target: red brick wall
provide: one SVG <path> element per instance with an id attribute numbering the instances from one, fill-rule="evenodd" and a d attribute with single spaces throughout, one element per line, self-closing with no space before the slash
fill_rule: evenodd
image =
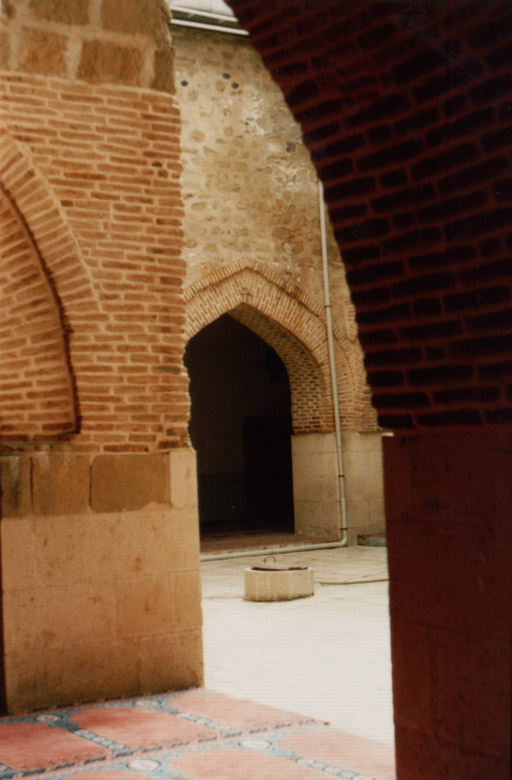
<path id="1" fill-rule="evenodd" d="M 232 5 L 298 119 L 322 180 L 353 295 L 374 403 L 382 424 L 395 430 L 395 439 L 385 444 L 385 469 L 390 565 L 398 771 L 401 780 L 446 780 L 463 776 L 495 780 L 509 776 L 512 585 L 507 561 L 512 556 L 510 468 L 512 405 L 511 207 L 512 87 L 511 67 L 512 7 L 499 1 L 397 2 L 327 0 L 319 6 L 306 2 L 261 3 L 257 0 L 232 0 Z"/>
<path id="2" fill-rule="evenodd" d="M 507 68 L 509 59 L 503 33 L 510 24 L 509 9 L 501 3 L 364 3 L 330 2 L 313 8 L 309 3 L 280 3 L 278 15 L 266 4 L 240 1 L 232 4 L 303 127 L 305 138 L 324 184 L 331 216 L 347 268 L 376 405 L 383 424 L 399 429 L 449 424 L 495 424 L 512 420 L 509 384 L 512 368 L 506 361 L 512 352 L 512 342 L 501 335 L 512 323 L 509 267 L 512 182 L 508 151 L 512 143 L 512 83 Z"/>
<path id="3" fill-rule="evenodd" d="M 184 305 L 181 297 L 183 276 L 180 177 L 179 115 L 174 97 L 168 94 L 126 87 L 88 85 L 45 77 L 5 73 L 0 85 L 0 94 L 5 105 L 1 119 L 5 129 L 1 180 L 31 233 L 35 250 L 44 260 L 44 269 L 67 329 L 67 349 L 79 408 L 73 429 L 75 451 L 146 452 L 176 447 L 187 441 L 188 382 L 181 361 L 184 345 Z M 37 401 L 42 414 L 57 398 L 51 385 L 40 387 Z M 69 417 L 58 430 L 70 430 Z M 19 433 L 31 437 L 33 433 L 28 427 Z M 50 414 L 44 424 L 54 423 Z M 38 327 L 33 317 L 26 319 Z M 9 360 L 18 355 L 10 351 Z"/>
<path id="4" fill-rule="evenodd" d="M 57 301 L 47 278 L 43 262 L 36 249 L 29 233 L 7 192 L 0 188 L 0 231 L 2 250 L 0 254 L 0 282 L 2 290 L 2 332 L 0 342 L 0 434 L 5 441 L 37 437 L 54 437 L 75 431 L 76 423 L 72 381 L 69 369 L 69 357 L 65 337 L 65 327 L 60 314 Z"/>
<path id="5" fill-rule="evenodd" d="M 290 381 L 293 428 L 294 433 L 321 433 L 335 430 L 328 352 L 325 336 L 325 311 L 321 305 L 292 282 L 285 282 L 279 274 L 258 262 L 240 261 L 212 272 L 185 289 L 187 315 L 186 336 L 190 338 L 216 319 L 227 312 L 266 341 L 278 354 L 286 366 Z M 362 362 L 361 348 L 357 341 L 339 327 L 334 326 L 335 357 L 339 381 L 339 403 L 342 426 L 347 429 L 366 431 L 376 431 L 376 414 L 372 406 Z"/>

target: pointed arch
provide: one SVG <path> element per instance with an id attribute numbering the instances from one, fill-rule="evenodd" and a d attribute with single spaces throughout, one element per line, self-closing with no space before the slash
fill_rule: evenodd
<path id="1" fill-rule="evenodd" d="M 98 305 L 76 241 L 68 225 L 59 203 L 48 183 L 32 162 L 30 154 L 0 126 L 0 215 L 2 238 L 0 268 L 3 290 L 3 328 L 0 343 L 0 438 L 4 440 L 25 440 L 35 438 L 53 438 L 77 433 L 80 427 L 79 401 L 72 361 L 72 336 L 83 327 L 83 323 L 98 314 Z"/>
<path id="2" fill-rule="evenodd" d="M 23 441 L 36 438 L 50 438 L 73 433 L 77 426 L 77 413 L 72 375 L 70 369 L 66 334 L 56 298 L 49 284 L 36 248 L 15 206 L 5 192 L 0 181 L 0 232 L 2 239 L 0 250 L 0 284 L 2 288 L 2 327 L 0 335 L 0 441 Z"/>
<path id="3" fill-rule="evenodd" d="M 325 314 L 322 307 L 295 284 L 284 281 L 272 270 L 258 263 L 242 261 L 218 269 L 185 289 L 187 315 L 186 334 L 188 340 L 205 326 L 227 313 L 262 337 L 277 353 L 283 361 L 289 373 L 292 396 L 292 410 L 295 432 L 324 432 L 332 430 L 334 425 Z M 362 351 L 356 341 L 350 341 L 339 328 L 335 328 L 336 362 L 339 387 L 339 400 L 343 427 L 357 429 L 375 427 L 375 417 L 365 379 Z"/>
<path id="4" fill-rule="evenodd" d="M 81 255 L 81 251 L 60 204 L 49 183 L 33 162 L 29 150 L 11 136 L 0 123 L 0 181 L 6 194 L 17 209 L 27 231 L 38 250 L 48 279 L 62 305 L 63 314 L 73 329 L 78 326 L 83 317 L 97 314 L 99 310 L 98 300 L 88 271 Z M 81 320 L 72 312 L 80 309 Z"/>

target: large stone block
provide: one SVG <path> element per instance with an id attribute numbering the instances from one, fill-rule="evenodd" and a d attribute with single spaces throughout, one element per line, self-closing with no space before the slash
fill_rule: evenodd
<path id="1" fill-rule="evenodd" d="M 21 517 L 31 514 L 31 463 L 29 457 L 18 455 L 0 456 L 0 489 L 1 517 Z"/>
<path id="2" fill-rule="evenodd" d="M 19 648 L 14 652 L 6 652 L 4 662 L 4 672 L 6 684 L 6 699 L 9 712 L 22 712 L 37 709 L 41 709 L 53 703 L 48 697 L 48 692 L 46 676 L 46 662 L 39 646 L 36 650 L 32 645 L 30 651 L 19 652 Z"/>
<path id="3" fill-rule="evenodd" d="M 64 640 L 60 646 L 53 646 L 45 652 L 48 703 L 55 705 L 71 702 L 87 701 L 139 694 L 143 692 L 140 687 L 137 658 L 137 646 L 135 642 L 118 640 L 107 642 L 92 638 L 77 642 L 68 642 Z M 63 656 L 67 660 L 63 664 Z"/>
<path id="4" fill-rule="evenodd" d="M 301 434 L 292 436 L 291 441 L 293 455 L 308 455 L 320 453 L 336 453 L 336 439 L 334 433 L 315 433 L 311 434 Z"/>
<path id="5" fill-rule="evenodd" d="M 0 69 L 7 69 L 9 64 L 10 44 L 10 39 L 8 35 L 3 32 L 0 36 Z"/>
<path id="6" fill-rule="evenodd" d="M 70 24 L 83 25 L 88 23 L 89 19 L 89 10 L 90 0 L 30 0 L 29 8 L 38 19 L 66 24 Z"/>
<path id="7" fill-rule="evenodd" d="M 118 610 L 115 585 L 111 582 L 96 582 L 91 581 L 75 583 L 69 586 L 39 589 L 37 594 L 39 622 L 43 629 L 39 639 L 42 648 L 59 646 L 64 642 L 79 642 L 90 640 L 107 642 L 118 638 L 117 633 L 117 620 Z"/>
<path id="8" fill-rule="evenodd" d="M 53 515 L 76 514 L 87 511 L 89 504 L 90 480 L 89 457 L 70 453 L 62 454 L 36 453 L 33 457 L 32 476 L 33 510 L 36 515 Z"/>
<path id="9" fill-rule="evenodd" d="M 79 515 L 63 515 L 65 516 L 36 517 L 33 521 L 33 532 L 30 542 L 34 546 L 35 566 L 35 575 L 39 589 L 46 586 L 61 588 L 76 583 L 88 581 L 90 576 L 90 561 L 88 532 L 85 520 L 87 516 Z"/>
<path id="10" fill-rule="evenodd" d="M 157 577 L 141 577 L 129 580 L 123 580 L 117 583 L 118 589 L 117 601 L 118 605 L 118 634 L 119 638 L 150 636 L 154 637 L 168 633 L 172 622 L 172 603 L 168 578 L 161 576 Z"/>
<path id="11" fill-rule="evenodd" d="M 198 501 L 197 475 L 196 468 L 196 454 L 194 450 L 189 448 L 185 449 L 174 449 L 169 453 L 170 471 L 170 496 L 173 508 L 197 507 Z"/>
<path id="12" fill-rule="evenodd" d="M 295 527 L 296 533 L 316 536 L 320 539 L 331 541 L 335 541 L 341 539 L 341 523 L 340 506 L 338 502 L 318 502 L 296 501 L 294 505 L 295 515 Z"/>
<path id="13" fill-rule="evenodd" d="M 36 581 L 36 553 L 34 520 L 30 517 L 3 517 L 0 522 L 1 535 L 0 544 L 1 552 L 2 584 L 4 592 L 16 590 L 34 589 Z"/>
<path id="14" fill-rule="evenodd" d="M 199 561 L 198 521 L 196 516 L 191 516 L 188 512 L 172 510 L 168 507 L 150 507 L 141 512 L 134 512 L 115 514 L 90 515 L 83 519 L 83 525 L 87 528 L 88 548 L 90 552 L 90 564 L 92 576 L 96 578 L 103 578 L 106 571 L 113 577 L 131 578 L 141 576 L 151 576 L 157 573 L 166 574 L 174 571 L 198 569 Z"/>
<path id="15" fill-rule="evenodd" d="M 101 10 L 101 16 L 104 29 L 116 32 L 128 33 L 136 35 L 145 34 L 157 41 L 161 40 L 165 35 L 169 36 L 167 25 L 169 15 L 163 3 L 158 3 L 153 0 L 123 0 L 121 14 L 118 0 L 103 0 Z"/>
<path id="16" fill-rule="evenodd" d="M 195 571 L 189 572 L 182 572 L 170 576 L 171 591 L 173 598 L 174 614 L 175 624 L 178 630 L 197 630 L 201 628 L 202 624 L 201 597 L 201 581 L 199 568 Z"/>
<path id="17" fill-rule="evenodd" d="M 121 46 L 108 42 L 94 40 L 83 42 L 82 53 L 78 73 L 79 78 L 93 82 L 116 82 L 134 86 L 141 86 L 141 73 L 142 59 L 140 51 L 132 47 Z"/>
<path id="18" fill-rule="evenodd" d="M 91 507 L 98 512 L 112 512 L 139 509 L 151 503 L 169 503 L 169 460 L 167 454 L 149 454 L 147 455 L 99 455 L 94 458 L 91 469 Z"/>
<path id="19" fill-rule="evenodd" d="M 174 59 L 172 51 L 169 47 L 155 50 L 154 59 L 154 77 L 151 86 L 154 89 L 171 93 L 174 93 Z"/>
<path id="20" fill-rule="evenodd" d="M 197 630 L 169 634 L 156 637 L 143 637 L 138 641 L 139 653 L 140 685 L 142 691 L 162 691 L 183 689 L 203 685 L 203 656 L 201 631 Z"/>
<path id="21" fill-rule="evenodd" d="M 65 53 L 67 38 L 61 35 L 49 31 L 26 28 L 23 33 L 18 60 L 20 70 L 31 73 L 59 76 L 65 76 Z"/>

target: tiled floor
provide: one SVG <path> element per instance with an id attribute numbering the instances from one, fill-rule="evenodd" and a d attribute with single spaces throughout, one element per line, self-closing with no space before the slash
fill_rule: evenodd
<path id="1" fill-rule="evenodd" d="M 336 777 L 352 780 L 395 780 L 393 752 L 390 747 L 336 731 L 319 721 L 202 689 L 67 708 L 0 719 L 0 779 L 28 778 L 36 774 L 46 780 L 160 780 L 167 778 L 174 780 L 318 780 Z"/>
<path id="2" fill-rule="evenodd" d="M 317 780 L 335 777 L 351 780 L 395 780 L 391 702 L 386 550 L 382 548 L 352 548 L 292 553 L 276 557 L 288 565 L 306 564 L 315 568 L 315 597 L 270 604 L 243 601 L 243 571 L 262 557 L 203 562 L 203 602 L 205 625 L 206 682 L 218 692 L 202 689 L 79 706 L 0 719 L 0 780 L 39 776 L 43 780 L 261 780 Z"/>

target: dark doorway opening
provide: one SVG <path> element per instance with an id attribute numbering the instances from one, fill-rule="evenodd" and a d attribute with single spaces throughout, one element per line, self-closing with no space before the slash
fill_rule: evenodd
<path id="1" fill-rule="evenodd" d="M 226 535 L 272 531 L 294 533 L 291 455 L 291 435 L 292 431 L 289 382 L 286 368 L 274 350 L 257 335 L 228 315 L 224 315 L 191 338 L 185 354 L 185 364 L 189 372 L 191 404 L 190 438 L 197 454 L 200 529 L 202 535 Z"/>

